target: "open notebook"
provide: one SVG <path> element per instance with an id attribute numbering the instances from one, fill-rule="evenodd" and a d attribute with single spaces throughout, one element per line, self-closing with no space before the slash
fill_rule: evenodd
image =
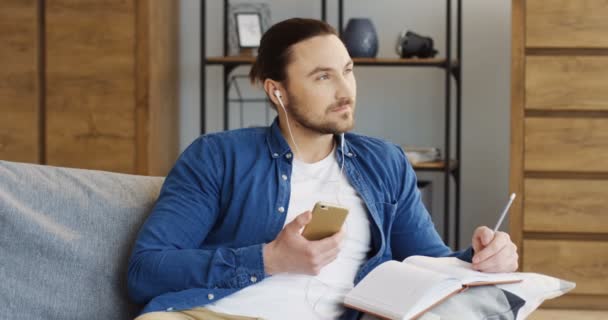
<path id="1" fill-rule="evenodd" d="M 472 286 L 513 283 L 522 281 L 515 273 L 484 273 L 473 270 L 470 263 L 465 262 L 457 258 L 448 257 L 444 258 L 435 258 L 419 256 L 410 256 L 402 262 L 394 261 L 387 261 L 373 270 L 346 295 L 344 304 L 349 307 L 384 318 L 393 319 L 414 319 L 452 295 L 462 291 Z"/>

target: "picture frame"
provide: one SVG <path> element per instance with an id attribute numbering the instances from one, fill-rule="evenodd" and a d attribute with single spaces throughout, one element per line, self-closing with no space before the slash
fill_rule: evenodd
<path id="1" fill-rule="evenodd" d="M 259 46 L 263 31 L 262 30 L 262 22 L 261 15 L 256 12 L 236 12 L 234 19 L 235 19 L 238 42 L 240 49 L 247 49 L 258 48 Z"/>
<path id="2" fill-rule="evenodd" d="M 257 48 L 242 48 L 239 44 L 239 38 L 237 29 L 236 16 L 237 13 L 256 13 L 260 15 L 261 21 L 262 35 L 272 24 L 271 19 L 270 8 L 267 3 L 238 2 L 232 3 L 232 0 L 229 6 L 227 14 L 228 22 L 228 48 L 227 55 L 232 56 L 247 54 L 257 54 Z"/>

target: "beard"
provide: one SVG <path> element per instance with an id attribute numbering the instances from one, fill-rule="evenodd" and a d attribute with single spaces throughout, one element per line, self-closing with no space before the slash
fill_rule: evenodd
<path id="1" fill-rule="evenodd" d="M 354 128 L 354 116 L 355 104 L 354 100 L 347 98 L 342 99 L 326 107 L 322 116 L 317 116 L 306 111 L 306 108 L 299 104 L 296 97 L 288 93 L 288 98 L 290 102 L 287 108 L 292 119 L 303 127 L 312 131 L 322 134 L 341 134 L 351 130 Z M 350 112 L 345 112 L 340 115 L 338 121 L 334 120 L 329 120 L 327 116 L 331 114 L 334 110 L 348 104 L 351 106 Z"/>

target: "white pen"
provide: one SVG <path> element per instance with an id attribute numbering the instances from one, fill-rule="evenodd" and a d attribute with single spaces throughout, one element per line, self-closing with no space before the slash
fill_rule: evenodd
<path id="1" fill-rule="evenodd" d="M 494 228 L 494 229 L 495 234 L 498 230 L 509 210 L 509 209 L 513 202 L 516 197 L 516 193 L 512 193 L 509 200 L 507 204 L 503 210 L 501 214 L 499 219 Z"/>

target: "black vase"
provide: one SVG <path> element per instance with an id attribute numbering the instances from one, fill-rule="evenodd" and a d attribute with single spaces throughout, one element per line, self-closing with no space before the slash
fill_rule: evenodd
<path id="1" fill-rule="evenodd" d="M 364 18 L 350 18 L 342 35 L 342 39 L 351 57 L 375 57 L 378 51 L 378 40 L 376 31 L 370 19 Z"/>

